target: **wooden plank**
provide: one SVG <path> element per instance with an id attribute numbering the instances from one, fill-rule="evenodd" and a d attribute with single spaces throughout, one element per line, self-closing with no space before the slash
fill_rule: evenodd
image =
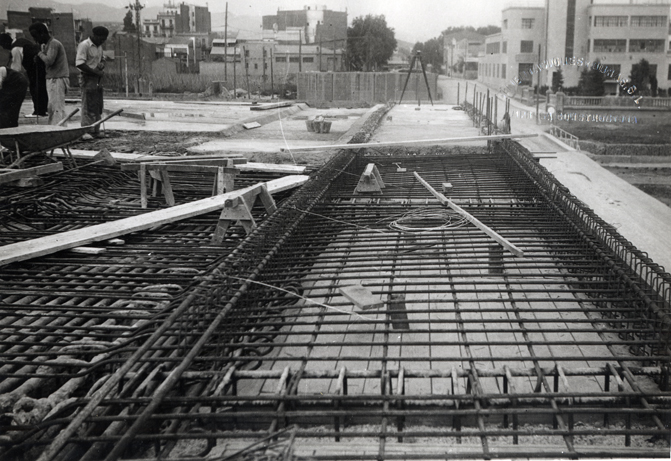
<path id="1" fill-rule="evenodd" d="M 164 168 L 170 172 L 205 172 L 216 173 L 219 168 L 223 168 L 227 174 L 235 174 L 239 173 L 239 170 L 235 168 L 229 168 L 213 165 L 185 165 L 165 163 L 143 163 L 141 164 L 125 164 L 121 165 L 122 171 L 138 171 L 144 165 L 147 171 L 157 171 Z"/>
<path id="2" fill-rule="evenodd" d="M 68 250 L 71 252 L 79 254 L 94 255 L 105 253 L 107 250 L 106 248 L 98 247 L 78 247 Z"/>
<path id="3" fill-rule="evenodd" d="M 374 296 L 370 290 L 360 285 L 356 284 L 356 285 L 338 287 L 339 292 L 358 307 L 361 309 L 365 310 L 384 306 L 384 301 L 379 297 Z"/>
<path id="4" fill-rule="evenodd" d="M 281 148 L 281 151 L 296 151 L 317 150 L 340 149 L 355 149 L 366 148 L 389 147 L 403 145 L 409 145 L 411 146 L 423 144 L 444 144 L 457 142 L 480 141 L 488 141 L 523 138 L 537 137 L 539 134 L 516 134 L 514 135 L 501 135 L 481 136 L 433 139 L 414 140 L 366 143 L 351 144 L 329 145 Z"/>
<path id="5" fill-rule="evenodd" d="M 27 178 L 39 175 L 46 174 L 63 170 L 62 162 L 56 162 L 56 163 L 45 165 L 22 169 L 16 170 L 10 170 L 5 173 L 0 173 L 0 184 L 4 184 L 10 182 L 24 178 Z"/>
<path id="6" fill-rule="evenodd" d="M 476 218 L 449 199 L 437 191 L 416 172 L 413 172 L 415 176 L 426 189 L 444 205 L 448 206 L 461 215 L 494 240 L 501 244 L 503 247 L 517 257 L 523 257 L 524 255 L 523 251 L 521 250 L 499 234 L 481 222 Z"/>
<path id="7" fill-rule="evenodd" d="M 161 225 L 186 219 L 221 209 L 227 201 L 244 194 L 256 186 L 256 185 L 247 188 L 168 208 L 155 211 L 132 217 L 26 241 L 0 247 L 0 266 L 19 261 L 23 261 L 50 254 L 63 250 L 77 247 L 98 241 L 102 241 Z M 289 176 L 267 182 L 266 186 L 271 194 L 276 193 L 300 186 L 308 180 L 309 176 Z"/>
<path id="8" fill-rule="evenodd" d="M 279 102 L 277 103 L 271 103 L 256 105 L 252 105 L 249 110 L 255 111 L 259 111 L 287 107 L 291 106 L 295 103 L 291 102 Z"/>

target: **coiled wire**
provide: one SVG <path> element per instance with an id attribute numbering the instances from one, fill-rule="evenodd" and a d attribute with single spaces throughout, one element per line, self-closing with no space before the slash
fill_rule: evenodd
<path id="1" fill-rule="evenodd" d="M 389 223 L 388 227 L 393 230 L 406 233 L 419 233 L 444 230 L 449 229 L 456 229 L 465 226 L 468 222 L 466 218 L 460 214 L 445 208 L 423 208 L 407 212 L 399 218 Z"/>

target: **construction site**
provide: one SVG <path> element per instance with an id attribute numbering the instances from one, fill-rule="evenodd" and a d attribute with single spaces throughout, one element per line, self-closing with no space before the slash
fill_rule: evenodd
<path id="1" fill-rule="evenodd" d="M 411 91 L 402 99 L 384 88 L 384 98 L 395 103 L 319 108 L 300 102 L 256 103 L 251 102 L 106 100 L 105 138 L 89 142 L 61 139 L 30 121 L 0 132 L 4 165 L 0 175 L 0 459 L 21 461 L 128 460 L 317 460 L 666 458 L 670 457 L 671 369 L 671 258 L 671 208 L 615 176 L 585 154 L 544 132 L 542 127 L 513 120 L 511 134 L 502 132 L 497 125 L 509 103 L 504 96 L 481 88 L 457 95 L 455 84 L 441 88 L 442 100 Z M 33 132 L 50 133 L 44 145 L 38 145 Z"/>

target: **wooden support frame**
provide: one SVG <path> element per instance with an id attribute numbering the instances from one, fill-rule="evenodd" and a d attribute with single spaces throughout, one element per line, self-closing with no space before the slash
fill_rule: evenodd
<path id="1" fill-rule="evenodd" d="M 448 206 L 453 210 L 461 215 L 475 226 L 501 245 L 505 249 L 517 257 L 524 257 L 523 251 L 496 232 L 481 222 L 476 218 L 462 208 L 446 197 L 441 193 L 437 191 L 416 172 L 413 174 L 427 190 L 444 205 Z"/>
<path id="2" fill-rule="evenodd" d="M 153 228 L 160 225 L 179 221 L 222 209 L 227 201 L 238 197 L 258 186 L 251 186 L 246 188 L 212 197 L 123 219 L 16 243 L 0 247 L 0 266 L 15 262 L 30 260 L 37 257 L 55 253 L 59 251 L 86 245 L 92 242 L 105 241 L 122 235 Z M 262 183 L 270 194 L 277 193 L 297 187 L 308 181 L 309 177 L 304 175 L 293 175 Z"/>
<path id="3" fill-rule="evenodd" d="M 257 197 L 260 198 L 268 214 L 274 213 L 277 209 L 276 205 L 265 184 L 258 184 L 239 196 L 226 201 L 213 235 L 213 243 L 222 243 L 226 232 L 231 225 L 235 224 L 242 225 L 247 235 L 257 226 L 251 212 Z"/>
<path id="4" fill-rule="evenodd" d="M 174 193 L 170 181 L 169 172 L 197 172 L 214 173 L 214 181 L 212 191 L 212 195 L 218 195 L 234 190 L 234 180 L 236 175 L 241 171 L 232 167 L 233 163 L 230 159 L 216 160 L 211 165 L 171 163 L 161 162 L 143 162 L 139 164 L 125 164 L 120 167 L 124 171 L 138 171 L 140 183 L 140 193 L 141 207 L 146 209 L 148 204 L 147 195 L 147 187 L 146 174 L 148 171 L 153 183 L 153 188 L 152 195 L 156 197 L 159 181 L 166 201 L 169 206 L 174 206 L 175 202 Z"/>
<path id="5" fill-rule="evenodd" d="M 373 163 L 369 163 L 366 167 L 360 178 L 358 183 L 355 189 L 355 193 L 362 193 L 377 192 L 382 193 L 382 189 L 386 187 L 379 172 L 376 165 Z"/>

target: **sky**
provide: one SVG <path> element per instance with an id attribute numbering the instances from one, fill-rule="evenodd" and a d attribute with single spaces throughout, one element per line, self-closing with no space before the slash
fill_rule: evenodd
<path id="1" fill-rule="evenodd" d="M 395 29 L 397 38 L 413 42 L 418 41 L 425 41 L 438 36 L 445 29 L 450 26 L 471 25 L 475 27 L 490 25 L 499 25 L 501 20 L 501 11 L 505 5 L 510 4 L 512 0 L 324 0 L 316 2 L 308 0 L 228 0 L 229 13 L 237 15 L 267 15 L 275 13 L 279 9 L 300 9 L 308 5 L 324 5 L 333 10 L 343 11 L 347 9 L 349 21 L 358 16 L 363 16 L 367 14 L 384 15 L 389 26 Z M 178 3 L 182 1 L 201 6 L 208 6 L 211 12 L 224 12 L 226 0 L 172 0 Z M 129 4 L 129 0 L 61 0 L 65 3 L 75 4 L 86 3 L 101 3 L 122 8 Z M 542 5 L 543 0 L 513 0 L 515 5 L 533 6 Z M 141 4 L 150 7 L 161 7 L 167 0 L 141 0 Z M 32 0 L 0 0 L 0 4 L 9 1 L 29 2 Z"/>

